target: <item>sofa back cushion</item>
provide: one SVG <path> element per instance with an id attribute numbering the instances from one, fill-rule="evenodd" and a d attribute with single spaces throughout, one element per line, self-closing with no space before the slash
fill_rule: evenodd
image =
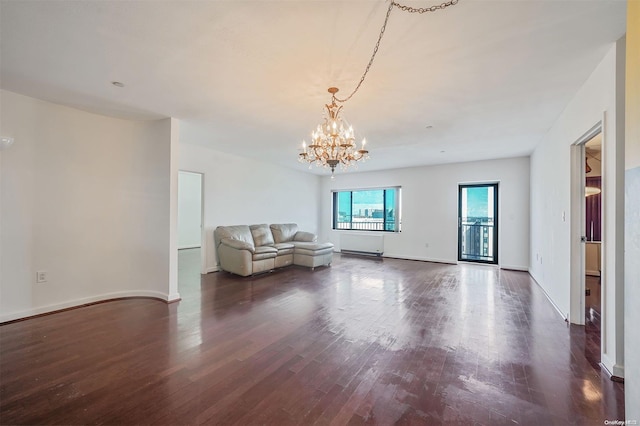
<path id="1" fill-rule="evenodd" d="M 298 226 L 294 222 L 289 224 L 274 224 L 270 225 L 271 230 L 276 244 L 293 241 L 295 236 L 298 231 Z"/>
<path id="2" fill-rule="evenodd" d="M 250 229 L 252 236 L 254 245 L 257 247 L 264 246 L 272 246 L 274 243 L 274 239 L 271 230 L 267 224 L 261 224 L 257 225 L 251 225 Z"/>
<path id="3" fill-rule="evenodd" d="M 317 240 L 317 235 L 314 234 L 309 232 L 302 231 L 298 231 L 295 235 L 294 237 L 294 241 L 299 242 L 316 242 Z"/>
<path id="4" fill-rule="evenodd" d="M 227 238 L 242 241 L 254 246 L 254 242 L 250 228 L 246 225 L 238 225 L 234 226 L 220 226 L 216 228 L 214 232 L 214 236 L 216 244 L 216 249 L 220 243 L 219 243 L 222 239 Z"/>

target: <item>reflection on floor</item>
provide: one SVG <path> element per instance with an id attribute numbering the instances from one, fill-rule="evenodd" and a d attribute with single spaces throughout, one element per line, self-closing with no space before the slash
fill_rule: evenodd
<path id="1" fill-rule="evenodd" d="M 592 276 L 587 275 L 585 281 L 585 288 L 589 290 L 589 295 L 585 295 L 585 310 L 586 317 L 584 330 L 585 336 L 585 356 L 591 365 L 595 368 L 599 368 L 599 364 L 601 359 L 601 288 L 600 277 Z"/>
<path id="2" fill-rule="evenodd" d="M 243 278 L 222 272 L 199 276 L 196 251 L 180 254 L 180 302 L 169 304 L 149 299 L 127 299 L 94 305 L 0 326 L 0 417 L 2 424 L 110 424 L 127 425 L 230 424 L 305 425 L 319 424 L 510 425 L 603 425 L 606 420 L 624 420 L 624 385 L 613 382 L 586 359 L 585 326 L 567 326 L 528 273 L 469 264 L 453 265 L 391 259 L 375 260 L 335 255 L 332 266 L 314 270 L 293 266 L 260 276 Z"/>
<path id="3" fill-rule="evenodd" d="M 590 290 L 590 294 L 585 298 L 585 304 L 587 312 L 588 317 L 595 314 L 599 317 L 601 310 L 601 288 L 600 277 L 587 275 L 585 279 L 585 287 Z M 593 313 L 590 311 L 595 311 Z"/>
<path id="4" fill-rule="evenodd" d="M 589 295 L 585 297 L 585 309 L 584 338 L 585 342 L 584 351 L 584 356 L 594 368 L 600 368 L 600 347 L 602 339 L 600 333 L 600 319 L 601 293 L 602 291 L 600 281 L 600 277 L 595 277 L 588 274 L 585 279 L 585 288 L 589 288 Z"/>
<path id="5" fill-rule="evenodd" d="M 186 291 L 199 293 L 200 282 L 201 256 L 201 248 L 193 248 L 191 249 L 184 249 L 178 250 L 178 288 L 180 293 L 184 293 Z"/>
<path id="6" fill-rule="evenodd" d="M 607 402 L 602 402 L 608 407 L 604 410 L 612 415 L 618 408 L 618 413 L 623 412 L 623 405 L 620 400 L 623 396 L 622 385 L 610 383 L 605 374 L 601 373 L 600 362 L 600 278 L 588 276 L 586 280 L 586 286 L 591 289 L 591 293 L 585 300 L 587 318 L 586 327 L 570 325 L 569 332 L 572 348 L 578 348 L 578 353 L 583 352 L 585 360 L 598 374 L 602 374 L 602 396 Z M 186 289 L 183 293 L 183 303 L 203 303 L 199 298 L 201 286 L 205 286 L 207 281 L 217 282 L 209 278 L 221 278 L 223 282 L 227 279 L 238 280 L 240 284 L 246 280 L 226 274 L 211 274 L 201 277 L 199 273 L 200 249 L 182 250 L 179 258 L 181 263 L 180 272 L 180 287 Z M 350 256 L 341 256 L 343 262 L 349 262 Z M 252 289 L 254 280 L 249 278 Z M 346 326 L 342 333 L 347 333 Z M 351 267 L 358 267 L 354 263 Z M 586 410 L 591 412 L 591 407 Z M 369 258 L 366 262 L 372 262 Z M 185 296 L 189 300 L 184 300 Z M 469 418 L 473 418 L 472 414 Z"/>

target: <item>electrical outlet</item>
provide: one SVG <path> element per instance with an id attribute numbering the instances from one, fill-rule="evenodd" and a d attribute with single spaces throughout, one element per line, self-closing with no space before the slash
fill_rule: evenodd
<path id="1" fill-rule="evenodd" d="M 45 271 L 37 271 L 36 274 L 36 282 L 38 283 L 42 283 L 47 282 L 47 272 Z"/>

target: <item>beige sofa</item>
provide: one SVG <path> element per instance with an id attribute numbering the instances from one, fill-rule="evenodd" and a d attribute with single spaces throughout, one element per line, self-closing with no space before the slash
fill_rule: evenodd
<path id="1" fill-rule="evenodd" d="M 214 230 L 214 237 L 219 269 L 243 276 L 247 276 L 287 266 L 292 264 L 309 267 L 313 270 L 316 266 L 331 265 L 333 253 L 333 243 L 318 243 L 316 234 L 298 230 L 298 225 L 292 224 L 252 225 L 220 226 Z"/>

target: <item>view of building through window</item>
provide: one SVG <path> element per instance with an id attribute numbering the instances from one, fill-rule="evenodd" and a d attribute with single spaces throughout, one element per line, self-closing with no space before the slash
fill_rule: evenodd
<path id="1" fill-rule="evenodd" d="M 493 263 L 497 262 L 496 231 L 495 224 L 497 200 L 497 184 L 489 185 L 466 185 L 460 186 L 460 211 L 459 260 L 480 261 Z"/>
<path id="2" fill-rule="evenodd" d="M 333 229 L 389 231 L 400 231 L 399 208 L 400 188 L 387 188 L 384 189 L 344 191 L 334 192 L 334 224 Z"/>

